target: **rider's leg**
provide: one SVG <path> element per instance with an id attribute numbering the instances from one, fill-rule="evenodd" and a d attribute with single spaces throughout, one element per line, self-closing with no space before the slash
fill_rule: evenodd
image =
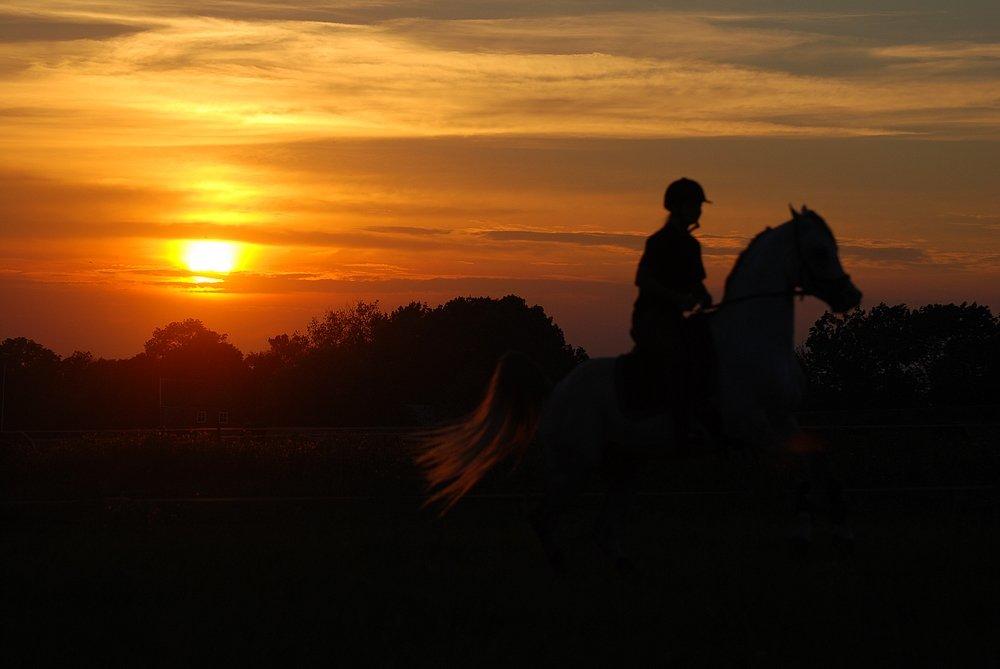
<path id="1" fill-rule="evenodd" d="M 621 445 L 610 445 L 606 448 L 602 472 L 606 488 L 605 506 L 598 520 L 596 535 L 600 547 L 614 560 L 617 567 L 627 569 L 628 563 L 622 543 L 625 525 L 630 514 L 635 507 L 638 486 L 639 458 L 636 454 L 626 452 Z"/>
<path id="2" fill-rule="evenodd" d="M 855 536 L 848 517 L 848 508 L 844 498 L 842 482 L 836 474 L 834 465 L 827 452 L 819 451 L 809 455 L 813 480 L 822 488 L 826 495 L 828 506 L 828 514 L 832 538 L 836 547 L 842 551 L 849 552 L 854 548 Z"/>
<path id="3" fill-rule="evenodd" d="M 796 521 L 792 533 L 793 542 L 803 546 L 810 542 L 813 521 L 817 508 L 825 511 L 829 519 L 832 538 L 836 547 L 844 553 L 852 552 L 855 540 L 853 531 L 848 521 L 848 510 L 843 494 L 843 486 L 836 475 L 828 454 L 820 449 L 808 450 L 802 454 L 806 468 L 805 476 L 796 487 L 795 496 Z M 826 505 L 817 504 L 817 495 L 825 496 Z"/>

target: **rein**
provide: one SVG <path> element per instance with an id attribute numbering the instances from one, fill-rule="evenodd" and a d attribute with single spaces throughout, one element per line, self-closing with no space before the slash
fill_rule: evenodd
<path id="1" fill-rule="evenodd" d="M 728 306 L 751 300 L 760 299 L 782 297 L 794 297 L 796 296 L 803 297 L 809 294 L 800 288 L 796 288 L 791 290 L 764 292 L 766 293 L 756 293 L 726 300 L 711 305 L 701 312 L 706 313 L 715 312 Z"/>

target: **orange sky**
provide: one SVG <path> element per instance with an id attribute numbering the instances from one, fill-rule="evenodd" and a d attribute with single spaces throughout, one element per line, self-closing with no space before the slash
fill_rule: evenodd
<path id="1" fill-rule="evenodd" d="M 563 325 L 570 341 L 600 355 L 625 349 L 634 270 L 643 239 L 662 222 L 661 194 L 668 180 L 684 175 L 701 180 L 714 204 L 707 207 L 700 233 L 715 296 L 737 252 L 760 228 L 784 221 L 788 202 L 805 203 L 823 214 L 841 240 L 843 262 L 871 302 L 977 301 L 1000 306 L 1000 158 L 1000 20 L 992 3 L 894 3 L 800 2 L 793 12 L 774 12 L 774 2 L 528 2 L 93 2 L 12 0 L 0 12 L 0 337 L 27 335 L 65 355 L 78 348 L 107 356 L 132 355 L 158 324 L 198 316 L 247 351 L 264 348 L 267 336 L 303 328 L 310 317 L 360 298 L 381 300 L 387 308 L 416 298 L 435 304 L 454 295 L 518 293 L 543 306 Z M 238 266 L 215 283 L 194 283 L 180 251 L 185 240 L 226 240 L 239 243 Z M 807 300 L 801 320 L 815 317 L 820 306 Z"/>

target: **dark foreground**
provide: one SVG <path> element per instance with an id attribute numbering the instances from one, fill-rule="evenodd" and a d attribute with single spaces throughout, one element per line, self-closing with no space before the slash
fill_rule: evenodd
<path id="1" fill-rule="evenodd" d="M 118 502 L 100 505 L 7 507 L 0 552 L 4 585 L 3 655 L 22 664 L 163 666 L 248 663 L 314 665 L 347 662 L 411 665 L 431 661 L 468 665 L 524 662 L 594 664 L 642 660 L 688 664 L 769 665 L 791 661 L 841 665 L 954 663 L 958 666 L 995 666 L 1000 659 L 997 500 L 980 493 L 943 493 L 896 498 L 872 495 L 857 500 L 859 544 L 853 557 L 839 557 L 822 534 L 805 562 L 790 558 L 782 537 L 784 515 L 767 502 L 738 496 L 643 498 L 643 508 L 632 529 L 638 573 L 618 575 L 585 537 L 586 517 L 597 501 L 580 504 L 572 574 L 554 580 L 514 500 L 474 499 L 442 522 L 397 502 L 357 501 L 170 503 Z"/>
<path id="2" fill-rule="evenodd" d="M 8 441 L 0 453 L 0 649 L 2 666 L 381 665 L 584 665 L 661 664 L 726 666 L 829 665 L 1000 666 L 1000 556 L 996 429 L 908 428 L 835 430 L 820 436 L 849 484 L 858 542 L 854 555 L 840 554 L 822 531 L 805 559 L 792 556 L 785 541 L 790 515 L 785 485 L 790 465 L 764 466 L 750 458 L 650 459 L 643 478 L 644 495 L 628 536 L 637 571 L 620 575 L 588 538 L 600 498 L 583 497 L 569 520 L 571 571 L 555 580 L 525 519 L 523 492 L 537 490 L 530 461 L 511 477 L 497 476 L 442 521 L 419 508 L 419 485 L 400 435 L 213 439 L 161 437 L 96 436 Z"/>

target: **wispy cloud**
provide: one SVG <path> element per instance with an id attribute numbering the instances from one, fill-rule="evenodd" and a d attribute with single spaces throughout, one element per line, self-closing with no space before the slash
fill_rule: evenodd
<path id="1" fill-rule="evenodd" d="M 140 32 L 121 22 L 122 33 L 51 49 L 3 53 L 26 60 L 33 76 L 16 78 L 6 87 L 10 106 L 101 111 L 110 120 L 127 109 L 129 122 L 101 127 L 101 141 L 136 143 L 246 142 L 278 137 L 538 134 L 629 137 L 898 135 L 914 131 L 891 123 L 893 113 L 916 116 L 924 134 L 960 136 L 962 127 L 949 123 L 948 110 L 996 107 L 998 51 L 994 43 L 929 41 L 909 44 L 816 31 L 816 25 L 865 25 L 871 17 L 862 13 L 798 12 L 796 21 L 747 21 L 745 14 L 642 9 L 609 13 L 608 6 L 562 5 L 564 14 L 467 19 L 454 3 L 432 11 L 427 4 L 391 3 L 391 14 L 426 18 L 389 18 L 381 4 L 369 9 L 369 21 L 334 22 L 317 3 L 298 3 L 283 9 L 261 3 L 237 3 L 217 18 L 149 5 L 156 25 Z M 65 4 L 41 4 L 30 25 L 84 25 Z M 89 12 L 106 33 L 129 15 L 124 6 Z M 969 133 L 996 132 L 995 118 L 964 118 Z M 333 7 L 356 16 L 366 8 L 349 3 Z M 781 123 L 781 116 L 797 114 L 811 123 Z M 38 30 L 13 31 L 30 41 Z"/>
<path id="2" fill-rule="evenodd" d="M 363 229 L 370 232 L 378 232 L 392 234 L 396 234 L 420 236 L 432 236 L 449 234 L 453 230 L 439 228 L 411 227 L 407 226 L 369 226 Z"/>
<path id="3" fill-rule="evenodd" d="M 939 218 L 945 219 L 948 225 L 975 229 L 990 230 L 1000 229 L 1000 214 L 976 213 L 963 213 L 947 212 L 939 215 Z"/>
<path id="4" fill-rule="evenodd" d="M 133 22 L 119 22 L 103 20 L 87 20 L 68 16 L 22 13 L 0 12 L 0 43 L 10 43 L 85 40 L 101 40 L 133 34 L 152 28 L 154 26 Z"/>
<path id="5" fill-rule="evenodd" d="M 993 274 L 1000 273 L 1000 250 L 990 250 L 981 248 L 976 250 L 945 250 L 930 244 L 921 245 L 898 240 L 849 239 L 839 244 L 840 252 L 846 262 L 856 267 L 896 268 L 904 270 L 915 271 L 979 273 L 984 272 Z"/>
<path id="6" fill-rule="evenodd" d="M 840 253 L 848 259 L 854 261 L 860 260 L 865 261 L 873 261 L 882 263 L 909 264 L 931 263 L 930 258 L 925 250 L 908 245 L 894 245 L 890 243 L 881 243 L 866 245 L 856 243 L 842 243 L 839 247 Z"/>
<path id="7" fill-rule="evenodd" d="M 562 232 L 511 230 L 488 230 L 477 233 L 487 239 L 499 241 L 519 241 L 570 244 L 589 246 L 604 246 L 621 247 L 629 249 L 641 249 L 645 240 L 646 235 L 636 234 L 621 234 L 598 232 Z"/>

